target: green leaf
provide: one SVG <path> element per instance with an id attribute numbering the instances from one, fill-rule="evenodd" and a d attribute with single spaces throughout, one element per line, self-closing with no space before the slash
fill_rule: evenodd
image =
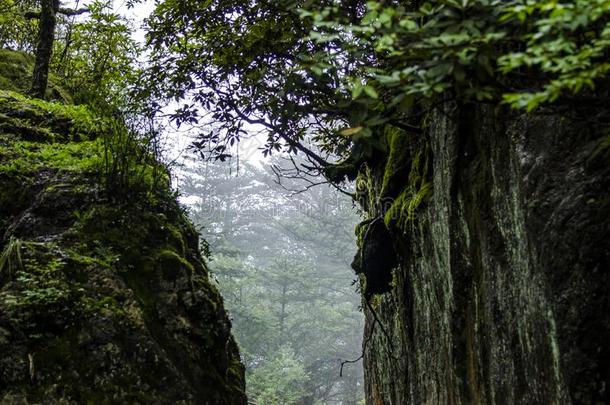
<path id="1" fill-rule="evenodd" d="M 374 87 L 373 87 L 369 85 L 365 85 L 363 89 L 365 93 L 365 94 L 374 99 L 378 99 L 379 96 L 377 92 Z"/>
<path id="2" fill-rule="evenodd" d="M 341 130 L 340 133 L 341 135 L 345 137 L 349 137 L 354 135 L 362 131 L 364 127 L 360 126 L 357 127 L 349 128 Z"/>

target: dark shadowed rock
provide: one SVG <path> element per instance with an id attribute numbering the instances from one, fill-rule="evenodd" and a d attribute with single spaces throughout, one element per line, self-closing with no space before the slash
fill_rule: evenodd
<path id="1" fill-rule="evenodd" d="M 386 404 L 517 403 L 521 404 L 610 403 L 610 143 L 606 129 L 573 112 L 560 114 L 520 115 L 489 107 L 457 107 L 448 104 L 432 113 L 425 136 L 411 137 L 403 133 L 402 162 L 413 162 L 427 150 L 427 164 L 411 164 L 408 181 L 393 174 L 396 163 L 389 159 L 359 176 L 367 185 L 370 217 L 383 216 L 399 259 L 392 290 L 375 300 L 374 309 L 392 340 L 391 346 L 367 309 L 367 336 L 374 327 L 373 340 L 366 346 L 365 363 L 367 404 Z M 380 202 L 388 197 L 386 190 L 392 190 L 390 208 Z M 388 156 L 402 156 L 395 150 Z M 396 191 L 398 181 L 403 191 Z"/>

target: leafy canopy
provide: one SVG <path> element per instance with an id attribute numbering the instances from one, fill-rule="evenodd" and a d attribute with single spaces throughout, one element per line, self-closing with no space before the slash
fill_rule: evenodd
<path id="1" fill-rule="evenodd" d="M 317 11 L 303 11 L 301 15 L 314 21 L 324 34 L 313 33 L 318 42 L 334 41 L 338 38 L 350 37 L 351 41 L 341 41 L 342 52 L 355 55 L 375 53 L 380 64 L 363 66 L 358 75 L 347 78 L 354 100 L 363 95 L 376 99 L 380 93 L 394 95 L 389 105 L 411 106 L 415 100 L 429 100 L 446 93 L 465 101 L 503 100 L 515 108 L 527 108 L 530 112 L 543 104 L 555 102 L 562 97 L 573 96 L 585 89 L 593 92 L 596 82 L 604 79 L 608 69 L 607 57 L 610 35 L 608 20 L 610 13 L 610 2 L 604 0 L 560 2 L 556 0 L 537 1 L 525 0 L 445 0 L 425 3 L 418 7 L 407 7 L 397 3 L 368 2 L 363 17 L 358 24 L 345 23 L 332 7 L 326 13 Z M 321 63 L 333 63 L 327 58 Z"/>
<path id="2" fill-rule="evenodd" d="M 32 51 L 35 47 L 37 28 L 36 21 L 25 18 L 25 12 L 33 10 L 39 1 L 34 0 L 0 0 L 0 48 L 7 48 L 25 51 Z"/>
<path id="3" fill-rule="evenodd" d="M 307 35 L 314 26 L 299 17 L 298 8 L 311 6 L 314 2 L 282 0 L 273 2 L 218 0 L 167 0 L 161 3 L 148 21 L 149 28 L 148 37 L 153 49 L 149 83 L 155 84 L 151 92 L 172 99 L 186 101 L 173 116 L 181 122 L 193 124 L 200 121 L 201 107 L 210 114 L 205 119 L 207 128 L 212 122 L 214 131 L 201 133 L 203 144 L 212 145 L 212 153 L 223 158 L 230 146 L 234 145 L 251 127 L 264 129 L 269 135 L 264 152 L 269 153 L 284 148 L 292 152 L 299 150 L 321 165 L 325 162 L 306 151 L 303 141 L 308 133 L 323 134 L 335 125 L 336 113 L 341 113 L 340 101 L 347 100 L 347 94 L 342 96 L 335 93 L 341 75 L 345 75 L 349 67 L 339 67 L 320 78 L 311 71 L 298 68 L 301 63 L 315 53 L 329 47 L 314 43 Z M 334 151 L 341 143 L 328 138 L 319 138 L 324 152 Z"/>
<path id="4" fill-rule="evenodd" d="M 162 82 L 150 93 L 184 102 L 173 117 L 180 122 L 193 124 L 201 120 L 202 111 L 209 113 L 214 128 L 202 132 L 199 145 L 217 157 L 226 158 L 229 148 L 252 128 L 264 129 L 268 135 L 265 153 L 283 149 L 291 152 L 303 152 L 317 169 L 327 166 L 327 154 L 347 158 L 359 142 L 381 150 L 376 127 L 392 125 L 417 134 L 422 112 L 440 98 L 469 102 L 503 103 L 530 111 L 549 104 L 590 103 L 608 102 L 603 88 L 607 84 L 610 4 L 609 0 L 478 0 L 392 1 L 304 1 L 164 0 L 149 21 L 149 42 L 153 45 L 151 83 Z M 312 140 L 321 150 L 314 154 L 306 144 Z M 371 156 L 370 148 L 361 157 Z"/>

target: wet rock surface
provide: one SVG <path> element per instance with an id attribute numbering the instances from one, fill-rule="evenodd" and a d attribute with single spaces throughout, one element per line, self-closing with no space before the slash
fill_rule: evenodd
<path id="1" fill-rule="evenodd" d="M 368 309 L 365 337 L 373 333 L 365 351 L 367 404 L 476 403 L 609 403 L 610 309 L 610 143 L 605 132 L 572 114 L 517 115 L 498 109 L 482 107 L 460 108 L 447 105 L 431 114 L 425 136 L 430 152 L 430 171 L 426 174 L 434 192 L 413 204 L 424 185 L 416 187 L 400 179 L 401 188 L 411 190 L 405 199 L 391 195 L 395 202 L 389 209 L 384 205 L 389 159 L 361 175 L 366 179 L 371 218 L 385 217 L 400 263 L 393 272 L 392 290 L 371 300 L 375 315 L 382 321 L 386 335 Z M 413 146 L 407 153 L 411 160 L 415 157 Z"/>

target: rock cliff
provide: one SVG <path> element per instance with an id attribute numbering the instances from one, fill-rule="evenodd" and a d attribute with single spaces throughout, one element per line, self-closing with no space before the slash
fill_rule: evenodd
<path id="1" fill-rule="evenodd" d="M 610 140 L 604 125 L 577 111 L 548 112 L 537 115 L 520 114 L 489 106 L 458 106 L 448 103 L 429 113 L 422 122 L 424 133 L 416 136 L 389 130 L 384 136 L 388 153 L 360 170 L 357 186 L 358 198 L 370 217 L 358 227 L 360 251 L 354 260 L 365 290 L 372 285 L 367 313 L 365 339 L 365 372 L 367 404 L 474 404 L 610 403 L 610 197 Z M 393 249 L 381 249 L 379 240 L 392 240 Z"/>
<path id="2" fill-rule="evenodd" d="M 16 92 L 1 90 L 0 98 L 0 403 L 38 403 L 245 404 L 244 371 L 220 295 L 209 279 L 207 268 L 200 254 L 198 236 L 170 190 L 166 170 L 152 158 L 145 156 L 122 158 L 127 139 L 120 137 L 119 130 L 93 114 L 87 107 L 33 100 Z M 28 61 L 17 54 L 7 54 L 17 64 Z M 132 145 L 131 153 L 139 147 Z"/>

